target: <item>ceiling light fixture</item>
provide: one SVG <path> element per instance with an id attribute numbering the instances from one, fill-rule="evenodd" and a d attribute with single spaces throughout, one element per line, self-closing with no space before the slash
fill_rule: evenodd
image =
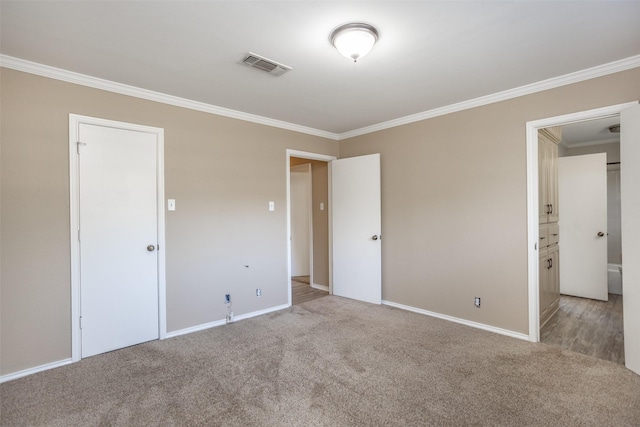
<path id="1" fill-rule="evenodd" d="M 338 27 L 332 31 L 330 38 L 331 42 L 340 53 L 347 58 L 351 59 L 355 62 L 366 55 L 372 49 L 378 38 L 378 32 L 376 28 L 371 25 L 363 23 L 348 23 Z"/>

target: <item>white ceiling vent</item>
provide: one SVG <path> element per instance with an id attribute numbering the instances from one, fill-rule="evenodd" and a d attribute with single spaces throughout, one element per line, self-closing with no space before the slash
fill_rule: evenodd
<path id="1" fill-rule="evenodd" d="M 292 69 L 291 67 L 284 65 L 261 56 L 253 53 L 249 52 L 244 58 L 241 62 L 247 65 L 267 72 L 275 76 L 279 76 Z"/>

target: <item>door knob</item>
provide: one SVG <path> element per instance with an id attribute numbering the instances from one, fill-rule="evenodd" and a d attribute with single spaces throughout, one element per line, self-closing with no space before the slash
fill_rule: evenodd
<path id="1" fill-rule="evenodd" d="M 149 252 L 153 252 L 155 250 L 155 246 L 153 245 L 149 245 L 148 244 L 147 249 Z"/>
<path id="2" fill-rule="evenodd" d="M 373 235 L 372 238 L 373 241 L 378 240 L 378 236 L 377 235 Z"/>
<path id="3" fill-rule="evenodd" d="M 597 235 L 599 237 L 603 237 L 605 234 L 602 232 L 598 232 Z"/>

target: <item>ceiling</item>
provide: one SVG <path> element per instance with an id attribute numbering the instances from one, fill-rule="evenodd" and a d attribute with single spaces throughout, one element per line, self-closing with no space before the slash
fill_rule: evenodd
<path id="1" fill-rule="evenodd" d="M 89 1 L 4 1 L 0 2 L 1 54 L 174 96 L 336 134 L 340 134 L 481 97 L 634 56 L 640 55 L 640 1 L 516 1 L 510 2 L 360 1 L 346 2 L 324 1 L 162 1 Z M 341 56 L 328 41 L 332 29 L 351 20 L 375 24 L 381 36 L 370 54 L 355 63 Z M 279 78 L 238 63 L 250 51 L 294 68 Z"/>
<path id="2" fill-rule="evenodd" d="M 620 133 L 613 133 L 609 131 L 609 126 L 621 124 L 619 114 L 615 116 L 580 122 L 562 126 L 562 139 L 561 144 L 568 148 L 573 148 L 588 145 L 596 145 L 612 143 L 619 143 L 620 139 Z"/>

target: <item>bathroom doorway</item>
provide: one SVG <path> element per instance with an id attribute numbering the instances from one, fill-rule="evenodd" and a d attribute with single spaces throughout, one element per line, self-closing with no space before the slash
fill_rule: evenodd
<path id="1" fill-rule="evenodd" d="M 559 145 L 559 202 L 561 207 L 560 232 L 560 298 L 558 311 L 540 330 L 540 342 L 624 365 L 623 297 L 622 292 L 621 200 L 620 181 L 620 115 L 607 117 L 561 126 L 561 141 Z M 589 240 L 606 239 L 601 249 L 607 252 L 592 262 L 586 263 L 579 258 L 585 245 L 583 238 Z M 606 224 L 606 229 L 583 230 L 579 223 L 589 223 L 585 218 L 595 211 L 601 212 L 607 217 L 597 221 Z M 585 184 L 585 179 L 595 179 L 594 184 Z M 591 207 L 587 213 L 581 203 Z M 589 275 L 586 280 L 579 280 L 585 273 Z"/>
<path id="2" fill-rule="evenodd" d="M 640 182 L 640 144 L 636 144 L 640 137 L 640 106 L 637 100 L 627 103 L 526 122 L 527 186 L 528 281 L 529 299 L 529 340 L 535 342 L 540 342 L 539 303 L 540 299 L 539 274 L 540 270 L 538 244 L 539 239 L 538 168 L 538 129 L 564 125 L 619 115 L 621 127 L 620 138 L 621 175 L 620 184 L 621 188 L 622 248 L 625 259 L 640 259 L 640 248 L 635 237 L 640 234 L 640 195 L 637 191 L 637 182 Z M 640 323 L 640 264 L 628 261 L 624 266 L 623 295 L 623 316 L 625 325 L 632 325 Z M 632 327 L 624 328 L 624 351 L 625 367 L 640 375 L 640 337 Z"/>

